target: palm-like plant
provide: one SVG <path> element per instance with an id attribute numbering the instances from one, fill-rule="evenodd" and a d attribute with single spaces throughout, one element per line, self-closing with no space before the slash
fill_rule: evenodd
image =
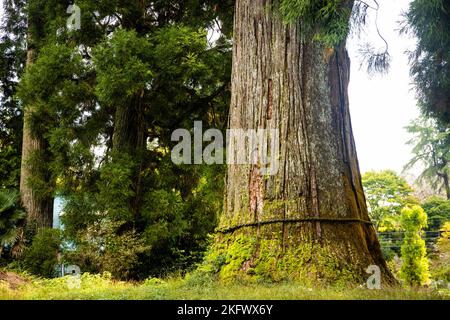
<path id="1" fill-rule="evenodd" d="M 18 200 L 19 194 L 15 191 L 1 190 L 0 193 L 0 255 L 5 247 L 14 247 L 17 243 L 20 238 L 23 234 L 23 228 L 22 228 L 26 212 L 19 207 Z"/>

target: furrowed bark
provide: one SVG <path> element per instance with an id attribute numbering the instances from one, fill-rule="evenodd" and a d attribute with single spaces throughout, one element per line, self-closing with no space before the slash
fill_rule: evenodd
<path id="1" fill-rule="evenodd" d="M 344 43 L 332 48 L 327 48 L 323 45 L 313 41 L 305 34 L 300 24 L 285 25 L 270 9 L 274 2 L 266 0 L 236 0 L 235 15 L 232 90 L 229 128 L 234 129 L 280 129 L 279 156 L 280 169 L 276 175 L 262 176 L 254 165 L 230 165 L 228 169 L 224 212 L 218 230 L 229 230 L 216 237 L 216 246 L 229 251 L 239 242 L 252 238 L 251 256 L 243 259 L 239 272 L 264 273 L 263 269 L 280 270 L 284 268 L 289 277 L 295 278 L 300 272 L 297 268 L 318 269 L 324 264 L 314 257 L 314 250 L 323 250 L 336 267 L 351 270 L 355 279 L 359 281 L 369 277 L 364 271 L 372 264 L 380 267 L 383 279 L 392 284 L 394 280 L 383 259 L 374 227 L 370 223 L 362 186 L 349 112 L 348 90 L 350 62 Z M 295 255 L 297 251 L 314 243 L 312 256 L 306 260 Z M 294 266 L 285 266 L 287 255 Z M 270 264 L 264 255 L 270 255 Z"/>

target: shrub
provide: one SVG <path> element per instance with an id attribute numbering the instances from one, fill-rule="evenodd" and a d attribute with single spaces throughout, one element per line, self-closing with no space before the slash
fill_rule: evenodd
<path id="1" fill-rule="evenodd" d="M 404 208 L 402 211 L 401 224 L 405 231 L 405 237 L 401 249 L 403 262 L 400 273 L 401 278 L 409 285 L 416 286 L 426 284 L 429 280 L 429 267 L 428 260 L 426 257 L 426 247 L 425 242 L 421 237 L 422 229 L 427 226 L 427 216 L 424 210 L 419 206 L 414 206 L 410 208 Z"/>
<path id="2" fill-rule="evenodd" d="M 431 272 L 434 280 L 440 280 L 450 284 L 450 222 L 446 222 L 441 230 L 442 234 L 437 243 L 437 250 L 438 252 L 437 257 L 432 264 L 432 268 Z"/>
<path id="3" fill-rule="evenodd" d="M 127 280 L 131 279 L 134 275 L 140 263 L 139 256 L 150 250 L 150 246 L 146 245 L 144 241 L 135 230 L 124 230 L 124 223 L 117 221 L 111 221 L 107 219 L 103 219 L 96 224 L 78 238 L 74 249 L 65 251 L 64 259 L 67 263 L 78 265 L 83 272 L 91 272 L 96 273 L 108 271 L 114 279 Z"/>
<path id="4" fill-rule="evenodd" d="M 61 238 L 59 230 L 51 229 L 43 229 L 37 233 L 31 244 L 24 252 L 23 260 L 24 266 L 27 270 L 36 275 L 50 278 L 55 276 L 55 267 L 58 263 L 58 253 L 60 252 Z"/>

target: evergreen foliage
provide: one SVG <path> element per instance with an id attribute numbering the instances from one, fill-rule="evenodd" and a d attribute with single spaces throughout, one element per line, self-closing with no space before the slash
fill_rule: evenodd
<path id="1" fill-rule="evenodd" d="M 47 146 L 44 152 L 33 154 L 30 161 L 36 169 L 28 181 L 38 197 L 59 196 L 65 199 L 63 237 L 75 245 L 75 251 L 67 252 L 67 257 L 81 263 L 80 268 L 98 272 L 109 271 L 117 278 L 142 278 L 188 267 L 200 259 L 208 241 L 208 234 L 214 230 L 221 207 L 224 169 L 220 167 L 178 167 L 171 164 L 169 152 L 174 143 L 170 141 L 171 131 L 181 127 L 192 127 L 194 120 L 202 119 L 205 127 L 213 126 L 224 129 L 226 125 L 231 62 L 231 53 L 227 30 L 231 7 L 216 1 L 185 1 L 181 6 L 164 1 L 148 1 L 141 3 L 118 3 L 114 1 L 77 1 L 81 11 L 81 30 L 68 31 L 65 26 L 67 1 L 34 1 L 28 3 L 28 13 L 39 28 L 31 30 L 38 48 L 37 58 L 20 80 L 18 96 L 25 107 L 32 106 L 31 122 L 32 134 L 44 138 Z M 218 23 L 224 29 L 214 45 L 207 42 L 207 29 Z M 128 263 L 120 263 L 121 254 L 129 255 Z M 137 142 L 129 130 L 141 136 L 142 143 Z M 122 116 L 129 117 L 124 127 L 121 122 Z M 139 244 L 134 251 L 130 246 L 133 241 Z M 114 246 L 105 245 L 106 238 Z"/>
<path id="2" fill-rule="evenodd" d="M 8 0 L 3 2 L 3 14 L 4 18 L 0 26 L 0 132 L 0 188 L 18 188 L 19 183 L 21 156 L 22 128 L 22 112 L 20 103 L 15 97 L 18 79 L 21 75 L 23 71 L 26 57 L 25 44 L 26 27 L 25 8 L 25 1 L 21 0 Z"/>

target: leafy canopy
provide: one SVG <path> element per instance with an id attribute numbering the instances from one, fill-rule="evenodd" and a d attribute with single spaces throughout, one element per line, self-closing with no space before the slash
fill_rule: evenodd
<path id="1" fill-rule="evenodd" d="M 390 170 L 386 170 L 379 172 L 368 172 L 363 175 L 362 180 L 365 193 L 371 218 L 373 220 L 379 231 L 385 231 L 397 229 L 399 225 L 399 219 L 401 210 L 407 205 L 417 203 L 417 201 L 412 195 L 413 191 L 406 181 L 395 172 Z"/>

